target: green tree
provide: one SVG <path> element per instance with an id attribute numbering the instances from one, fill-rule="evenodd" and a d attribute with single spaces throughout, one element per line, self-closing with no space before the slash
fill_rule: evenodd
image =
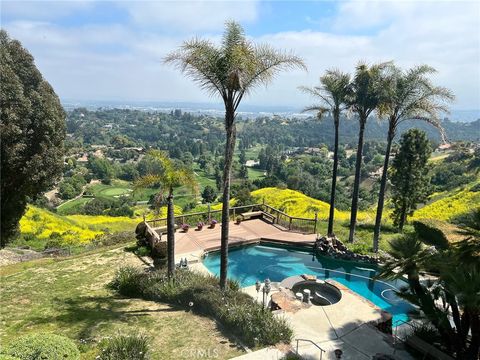
<path id="1" fill-rule="evenodd" d="M 18 227 L 18 223 L 25 211 L 28 201 L 35 198 L 43 192 L 51 188 L 61 175 L 63 167 L 63 143 L 65 136 L 65 114 L 58 97 L 51 86 L 42 76 L 36 67 L 32 55 L 23 47 L 19 41 L 11 39 L 4 30 L 0 30 L 0 66 L 1 80 L 0 95 L 1 99 L 0 108 L 1 176 L 1 223 L 0 244 L 3 248 L 16 232 Z"/>
<path id="2" fill-rule="evenodd" d="M 403 134 L 400 143 L 400 149 L 392 164 L 392 174 L 391 178 L 392 188 L 392 199 L 394 206 L 394 210 L 392 215 L 395 225 L 402 231 L 408 215 L 412 214 L 418 203 L 425 201 L 428 194 L 429 177 L 428 172 L 428 160 L 431 154 L 431 149 L 429 141 L 426 136 L 425 132 L 414 128 Z"/>
<path id="3" fill-rule="evenodd" d="M 378 107 L 382 100 L 383 80 L 384 71 L 388 64 L 384 63 L 370 66 L 360 63 L 357 67 L 352 83 L 350 85 L 350 94 L 348 100 L 348 104 L 351 110 L 356 113 L 359 123 L 359 130 L 355 169 L 355 175 L 353 187 L 349 237 L 349 241 L 353 243 L 354 239 L 357 215 L 360 184 L 362 161 L 363 154 L 364 132 L 368 117 Z"/>
<path id="4" fill-rule="evenodd" d="M 207 185 L 204 189 L 202 193 L 202 196 L 204 203 L 210 203 L 214 202 L 217 196 L 216 190 L 211 186 L 209 185 Z"/>
<path id="5" fill-rule="evenodd" d="M 73 185 L 69 182 L 60 182 L 59 188 L 59 192 L 60 198 L 66 200 L 74 198 L 77 194 L 77 192 Z"/>
<path id="6" fill-rule="evenodd" d="M 248 180 L 248 170 L 247 166 L 243 164 L 243 165 L 240 166 L 239 175 L 240 178 L 244 180 Z"/>
<path id="7" fill-rule="evenodd" d="M 246 161 L 247 161 L 246 156 L 246 154 L 245 149 L 241 149 L 239 157 L 239 161 L 241 165 L 245 165 Z M 241 141 L 240 143 L 242 143 Z"/>
<path id="8" fill-rule="evenodd" d="M 443 344 L 456 359 L 474 360 L 479 358 L 480 344 L 480 279 L 480 241 L 477 235 L 464 240 L 438 248 L 433 251 L 422 242 L 416 233 L 404 235 L 391 241 L 389 253 L 392 257 L 383 265 L 379 276 L 387 278 L 396 279 L 407 277 L 408 288 L 400 291 L 399 295 L 408 300 L 419 307 L 421 311 L 420 315 L 429 323 L 433 325 L 440 335 Z M 420 273 L 426 272 L 434 276 L 438 281 L 420 281 Z M 450 319 L 453 319 L 453 327 Z"/>
<path id="9" fill-rule="evenodd" d="M 193 170 L 184 166 L 174 162 L 166 156 L 163 152 L 156 150 L 151 150 L 146 154 L 160 165 L 161 171 L 145 175 L 139 178 L 135 182 L 135 189 L 144 188 L 150 186 L 160 186 L 160 193 L 167 196 L 167 266 L 168 274 L 171 279 L 174 276 L 175 266 L 175 235 L 174 208 L 173 193 L 174 189 L 180 186 L 187 186 L 195 190 L 197 189 L 197 184 Z"/>
<path id="10" fill-rule="evenodd" d="M 242 188 L 238 191 L 235 198 L 236 202 L 235 201 L 235 206 L 244 206 L 256 203 L 250 192 L 247 185 L 243 184 Z"/>
<path id="11" fill-rule="evenodd" d="M 115 169 L 111 162 L 107 159 L 94 157 L 89 155 L 88 162 L 88 167 L 96 178 L 106 182 L 109 182 L 115 175 Z"/>
<path id="12" fill-rule="evenodd" d="M 315 98 L 320 101 L 320 104 L 316 104 L 305 108 L 304 111 L 315 111 L 318 119 L 322 119 L 325 113 L 329 112 L 333 114 L 334 130 L 334 157 L 332 175 L 332 179 L 330 195 L 330 204 L 328 227 L 327 233 L 330 237 L 333 233 L 335 203 L 335 198 L 338 164 L 339 132 L 340 116 L 341 112 L 345 109 L 346 101 L 350 91 L 350 75 L 336 70 L 328 70 L 320 79 L 320 86 L 311 88 L 305 87 L 299 88 L 304 92 L 311 95 Z"/>
<path id="13" fill-rule="evenodd" d="M 383 211 L 391 146 L 399 125 L 407 120 L 414 120 L 426 122 L 439 129 L 443 136 L 443 130 L 439 118 L 439 113 L 448 111 L 444 104 L 445 101 L 453 100 L 453 96 L 450 91 L 442 87 L 434 86 L 427 76 L 436 72 L 434 68 L 425 65 L 417 66 L 406 71 L 404 71 L 392 65 L 389 70 L 389 74 L 385 83 L 385 87 L 386 91 L 384 101 L 379 108 L 379 113 L 380 117 L 387 117 L 389 126 L 387 137 L 387 143 L 380 186 L 374 231 L 373 246 L 374 251 L 377 252 Z"/>
<path id="14" fill-rule="evenodd" d="M 225 124 L 226 138 L 222 185 L 223 191 L 221 242 L 220 286 L 224 289 L 227 284 L 228 258 L 229 210 L 230 188 L 230 178 L 236 139 L 236 129 L 235 122 L 237 109 L 245 95 L 249 94 L 256 87 L 267 84 L 282 70 L 294 68 L 305 68 L 303 61 L 299 58 L 291 54 L 275 50 L 267 45 L 259 45 L 251 43 L 245 36 L 243 28 L 237 23 L 233 21 L 228 21 L 226 26 L 221 45 L 217 47 L 209 41 L 196 38 L 185 42 L 181 48 L 166 57 L 165 62 L 176 65 L 184 74 L 193 79 L 199 86 L 210 94 L 222 97 L 225 108 Z"/>

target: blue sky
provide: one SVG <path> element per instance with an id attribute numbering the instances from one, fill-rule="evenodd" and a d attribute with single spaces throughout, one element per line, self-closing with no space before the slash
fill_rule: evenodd
<path id="1" fill-rule="evenodd" d="M 215 102 L 174 69 L 162 64 L 162 58 L 185 40 L 197 36 L 219 42 L 225 19 L 235 19 L 244 26 L 247 34 L 253 41 L 269 43 L 275 47 L 290 50 L 304 58 L 309 72 L 295 71 L 280 75 L 267 89 L 261 88 L 244 101 L 250 104 L 304 106 L 312 101 L 296 89 L 301 85 L 314 85 L 324 70 L 334 67 L 353 72 L 355 64 L 361 60 L 372 62 L 391 60 L 404 67 L 427 63 L 437 68 L 436 83 L 451 88 L 458 97 L 452 108 L 458 109 L 480 109 L 480 1 L 386 1 L 241 1 L 58 1 L 1 1 L 1 25 L 11 36 L 21 41 L 34 56 L 38 67 L 63 100 L 121 100 Z"/>

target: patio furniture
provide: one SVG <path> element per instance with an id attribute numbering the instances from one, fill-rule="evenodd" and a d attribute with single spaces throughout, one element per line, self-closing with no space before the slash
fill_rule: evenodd
<path id="1" fill-rule="evenodd" d="M 272 215 L 266 212 L 262 211 L 254 211 L 250 212 L 247 212 L 239 215 L 242 217 L 242 220 L 246 220 L 254 218 L 264 218 L 268 220 L 273 223 L 275 219 L 276 218 Z"/>

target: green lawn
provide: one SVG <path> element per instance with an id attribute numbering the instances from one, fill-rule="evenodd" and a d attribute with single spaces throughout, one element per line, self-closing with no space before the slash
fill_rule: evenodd
<path id="1" fill-rule="evenodd" d="M 253 181 L 254 180 L 260 179 L 265 177 L 264 174 L 265 170 L 258 169 L 254 168 L 248 168 L 248 176 L 249 180 Z"/>
<path id="2" fill-rule="evenodd" d="M 119 297 L 105 287 L 112 277 L 116 268 L 126 264 L 141 266 L 143 263 L 131 253 L 125 252 L 123 246 L 112 249 L 105 249 L 65 259 L 44 259 L 2 267 L 0 271 L 2 282 L 2 295 L 0 301 L 0 314 L 2 321 L 0 332 L 1 343 L 5 344 L 23 334 L 42 331 L 53 332 L 67 336 L 75 340 L 82 351 L 82 359 L 94 359 L 97 355 L 95 346 L 100 339 L 122 332 L 134 333 L 143 332 L 150 336 L 152 359 L 190 359 L 193 350 L 202 350 L 217 353 L 219 359 L 231 358 L 243 353 L 222 334 L 212 320 L 163 304 Z M 87 342 L 83 346 L 80 342 L 81 338 Z"/>
<path id="3" fill-rule="evenodd" d="M 78 213 L 85 204 L 92 200 L 92 198 L 88 198 L 82 197 L 77 199 L 66 202 L 60 205 L 57 209 L 57 213 L 61 215 L 68 215 Z"/>

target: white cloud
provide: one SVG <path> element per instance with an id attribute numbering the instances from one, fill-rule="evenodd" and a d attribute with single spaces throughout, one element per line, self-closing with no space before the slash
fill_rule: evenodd
<path id="1" fill-rule="evenodd" d="M 359 59 L 371 62 L 394 60 L 403 68 L 424 62 L 437 68 L 436 82 L 453 90 L 458 95 L 454 108 L 480 108 L 480 45 L 478 35 L 480 31 L 480 4 L 471 2 L 456 3 L 446 2 L 368 3 L 372 7 L 366 7 L 364 3 L 350 2 L 342 4 L 335 18 L 331 19 L 332 32 L 321 32 L 312 30 L 279 32 L 256 37 L 254 41 L 267 42 L 278 48 L 292 50 L 305 59 L 310 72 L 295 71 L 281 74 L 267 89 L 260 88 L 244 101 L 253 104 L 302 106 L 312 101 L 296 90 L 298 85 L 315 85 L 320 75 L 328 68 L 335 67 L 351 72 Z M 181 44 L 183 40 L 193 37 L 192 29 L 207 29 L 194 33 L 218 42 L 224 19 L 236 10 L 245 21 L 261 20 L 256 4 L 222 3 L 207 4 L 205 8 L 198 3 L 182 17 L 182 5 L 168 3 L 132 6 L 128 10 L 133 14 L 145 5 L 143 21 L 160 21 L 173 27 L 170 31 L 160 30 L 145 23 L 141 26 L 124 23 L 113 25 L 90 25 L 63 27 L 53 24 L 47 19 L 40 21 L 16 21 L 3 25 L 11 35 L 21 41 L 33 54 L 41 71 L 62 98 L 179 101 L 208 101 L 208 97 L 178 71 L 162 64 L 162 58 Z M 172 12 L 159 14 L 158 6 L 167 6 Z M 355 30 L 347 25 L 356 23 L 355 28 L 365 30 L 354 36 Z M 195 13 L 202 14 L 197 23 L 191 23 Z M 369 19 L 364 19 L 370 11 L 374 15 Z M 138 12 L 136 20 L 141 21 L 142 15 Z M 148 11 L 155 13 L 148 20 Z M 305 28 L 316 25 L 306 22 Z M 340 25 L 345 31 L 337 31 Z M 181 32 L 178 26 L 185 26 Z"/>
<path id="2" fill-rule="evenodd" d="M 225 21 L 231 19 L 235 19 L 240 22 L 251 22 L 257 19 L 257 2 L 249 0 L 245 1 L 206 1 L 198 0 L 196 1 L 132 1 L 120 2 L 119 4 L 127 9 L 135 22 L 142 26 L 152 25 L 158 27 L 173 29 L 177 31 L 184 32 L 203 30 L 216 30 L 222 27 Z"/>
<path id="3" fill-rule="evenodd" d="M 92 1 L 71 0 L 55 1 L 43 1 L 39 0 L 35 1 L 23 1 L 3 0 L 0 5 L 2 14 L 2 16 L 20 17 L 24 19 L 37 20 L 51 20 L 74 13 L 76 11 L 88 9 L 94 5 Z"/>

